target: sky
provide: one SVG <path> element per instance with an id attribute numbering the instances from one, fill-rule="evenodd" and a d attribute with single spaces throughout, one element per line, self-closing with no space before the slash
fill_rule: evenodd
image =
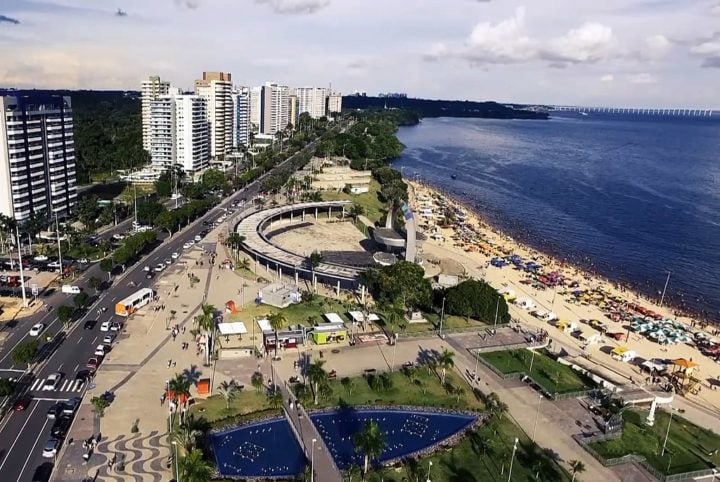
<path id="1" fill-rule="evenodd" d="M 0 87 L 36 88 L 138 89 L 142 78 L 155 74 L 187 90 L 205 69 L 231 72 L 236 85 L 259 85 L 268 80 L 292 86 L 330 86 L 346 94 L 358 90 L 373 95 L 379 92 L 404 92 L 413 97 L 597 106 L 720 108 L 720 0 L 218 0 L 0 0 Z"/>

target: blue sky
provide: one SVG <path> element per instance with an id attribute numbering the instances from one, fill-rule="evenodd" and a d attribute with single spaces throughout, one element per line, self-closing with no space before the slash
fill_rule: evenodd
<path id="1" fill-rule="evenodd" d="M 291 85 L 329 85 L 348 93 L 360 89 L 371 93 L 399 90 L 418 97 L 566 104 L 720 108 L 720 0 L 362 0 L 0 0 L 0 86 L 56 88 L 108 88 L 137 89 L 142 78 L 156 73 L 187 89 L 203 70 L 229 70 L 238 85 L 257 85 L 269 79 Z M 126 15 L 116 15 L 119 7 Z"/>

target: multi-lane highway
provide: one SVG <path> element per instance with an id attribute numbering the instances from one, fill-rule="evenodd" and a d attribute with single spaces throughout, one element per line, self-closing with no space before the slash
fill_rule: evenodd
<path id="1" fill-rule="evenodd" d="M 65 401 L 85 393 L 87 381 L 76 380 L 76 373 L 86 369 L 86 363 L 107 333 L 99 331 L 102 321 L 126 321 L 114 314 L 115 303 L 144 287 L 151 286 L 156 279 L 146 279 L 145 266 L 154 266 L 171 258 L 172 252 L 181 252 L 183 244 L 192 239 L 204 229 L 202 222 L 207 220 L 214 221 L 233 201 L 243 199 L 250 200 L 256 196 L 263 178 L 292 159 L 291 157 L 252 184 L 224 199 L 221 203 L 181 232 L 170 238 L 160 232 L 159 239 L 162 243 L 125 272 L 116 276 L 111 287 L 100 293 L 99 297 L 83 316 L 68 327 L 62 340 L 32 368 L 33 374 L 27 385 L 28 395 L 33 397 L 24 411 L 12 411 L 0 421 L 0 481 L 34 481 L 35 469 L 42 464 L 54 462 L 52 458 L 42 458 L 43 447 L 50 437 L 50 429 L 54 422 L 47 417 L 48 410 L 59 401 Z M 26 367 L 14 366 L 10 354 L 13 348 L 20 343 L 29 339 L 29 330 L 34 323 L 42 323 L 46 325 L 45 333 L 57 333 L 63 329 L 54 309 L 48 312 L 43 311 L 20 321 L 5 340 L 0 350 L 0 377 L 19 377 Z M 97 265 L 93 265 L 74 283 L 89 293 L 94 293 L 87 285 L 89 277 L 108 278 Z M 57 292 L 44 299 L 45 303 L 53 307 L 72 303 L 72 296 Z M 64 376 L 55 389 L 43 389 L 49 376 L 57 371 Z M 98 320 L 93 328 L 85 328 L 86 320 Z M 313 143 L 304 149 L 315 149 Z M 105 235 L 110 235 L 118 231 L 113 230 Z"/>

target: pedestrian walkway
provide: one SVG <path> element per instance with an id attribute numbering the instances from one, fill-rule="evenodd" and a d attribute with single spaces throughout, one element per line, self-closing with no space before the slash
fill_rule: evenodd
<path id="1" fill-rule="evenodd" d="M 42 378 L 37 378 L 30 388 L 30 391 L 42 391 L 65 392 L 81 392 L 85 384 L 85 382 L 81 380 L 65 380 L 57 387 L 46 387 L 44 386 L 46 379 Z"/>
<path id="2" fill-rule="evenodd" d="M 343 478 L 322 438 L 303 407 L 298 405 L 297 400 L 286 387 L 284 382 L 278 385 L 283 396 L 283 406 L 286 418 L 290 424 L 307 458 L 314 467 L 314 479 L 318 482 L 342 482 Z"/>

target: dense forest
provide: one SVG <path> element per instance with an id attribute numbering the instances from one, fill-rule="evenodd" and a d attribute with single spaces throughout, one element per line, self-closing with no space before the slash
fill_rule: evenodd
<path id="1" fill-rule="evenodd" d="M 396 108 L 414 111 L 421 117 L 468 117 L 510 119 L 548 119 L 547 113 L 516 109 L 491 101 L 484 102 L 445 100 L 436 100 L 409 98 L 356 96 L 344 96 L 342 101 L 344 109 L 379 109 L 386 108 L 391 109 Z"/>

